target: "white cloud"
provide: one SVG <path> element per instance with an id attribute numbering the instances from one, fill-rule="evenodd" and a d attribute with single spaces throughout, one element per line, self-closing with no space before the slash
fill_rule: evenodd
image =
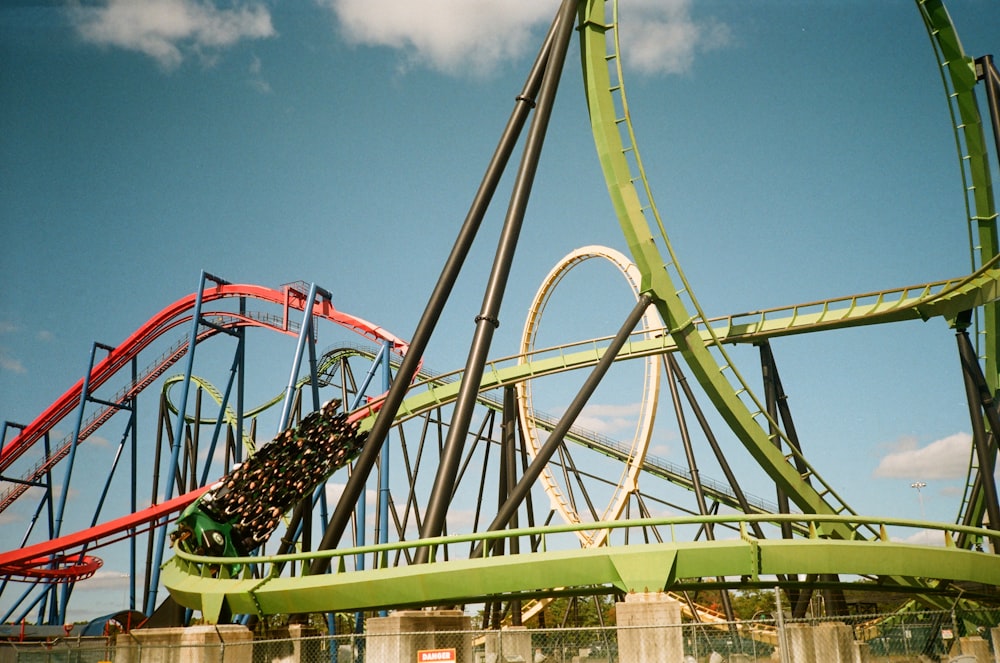
<path id="1" fill-rule="evenodd" d="M 106 570 L 102 570 L 97 572 L 91 577 L 79 583 L 73 591 L 100 591 L 110 589 L 126 589 L 129 585 L 129 574 L 125 573 Z"/>
<path id="2" fill-rule="evenodd" d="M 106 437 L 99 435 L 95 434 L 90 436 L 86 440 L 87 444 L 95 447 L 108 448 L 112 448 L 112 443 Z"/>
<path id="3" fill-rule="evenodd" d="M 446 524 L 446 535 L 459 535 L 472 533 L 474 529 L 474 525 L 476 521 L 476 513 L 474 509 L 461 509 L 452 504 L 452 507 L 448 509 Z M 462 549 L 459 545 L 455 550 Z"/>
<path id="4" fill-rule="evenodd" d="M 345 488 L 345 484 L 329 482 L 324 487 L 328 504 L 337 504 Z"/>
<path id="5" fill-rule="evenodd" d="M 696 20 L 691 15 L 691 0 L 635 0 L 621 4 L 619 19 L 623 57 L 627 68 L 648 74 L 679 74 L 688 72 L 693 64 L 696 53 L 719 49 L 731 44 L 731 30 L 727 25 L 714 19 Z"/>
<path id="6" fill-rule="evenodd" d="M 263 94 L 268 94 L 273 91 L 269 83 L 264 77 L 262 71 L 262 63 L 259 57 L 253 55 L 249 68 L 250 84 L 254 89 Z"/>
<path id="7" fill-rule="evenodd" d="M 8 372 L 18 374 L 23 374 L 27 372 L 25 367 L 21 361 L 16 358 L 9 355 L 6 350 L 0 347 L 0 372 Z"/>
<path id="8" fill-rule="evenodd" d="M 401 68 L 423 67 L 451 74 L 487 75 L 502 63 L 533 53 L 560 4 L 555 0 L 430 0 L 420 3 L 398 0 L 314 0 L 334 14 L 344 39 L 355 45 L 386 47 L 402 52 Z M 210 63 L 214 51 L 231 46 L 242 40 L 273 37 L 276 33 L 267 7 L 251 0 L 235 0 L 228 8 L 219 8 L 210 0 L 105 0 L 98 6 L 75 5 L 71 15 L 82 38 L 92 43 L 140 52 L 154 58 L 167 70 L 179 66 L 187 54 L 195 53 Z M 732 41 L 729 26 L 714 19 L 697 20 L 691 16 L 691 0 L 632 0 L 621 14 L 623 43 L 627 65 L 642 73 L 682 73 L 689 70 L 697 53 L 724 47 Z M 253 66 L 251 83 L 265 93 L 270 89 Z"/>
<path id="9" fill-rule="evenodd" d="M 665 458 L 669 456 L 672 449 L 670 445 L 664 444 L 651 444 L 648 449 L 648 453 L 654 455 Z"/>
<path id="10" fill-rule="evenodd" d="M 631 438 L 637 425 L 641 403 L 614 405 L 601 404 L 587 405 L 575 422 L 575 426 L 604 435 L 610 436 L 627 433 Z"/>
<path id="11" fill-rule="evenodd" d="M 540 42 L 540 34 L 536 34 L 533 28 L 547 26 L 558 8 L 558 2 L 540 2 L 536 0 L 427 0 L 423 3 L 401 0 L 316 0 L 319 4 L 332 10 L 340 24 L 343 37 L 352 44 L 389 47 L 403 51 L 406 57 L 405 68 L 420 66 L 453 74 L 463 73 L 477 75 L 489 73 L 500 63 L 520 56 Z"/>
<path id="12" fill-rule="evenodd" d="M 353 44 L 399 49 L 406 54 L 405 67 L 421 66 L 451 74 L 466 73 L 481 75 L 490 72 L 501 63 L 523 55 L 540 46 L 542 35 L 558 9 L 559 3 L 533 0 L 428 0 L 419 4 L 403 0 L 315 0 L 333 11 L 340 25 L 344 38 Z M 724 46 L 731 40 L 728 26 L 715 20 L 695 21 L 690 14 L 691 0 L 634 0 L 622 14 L 622 31 L 626 62 L 642 73 L 682 73 L 689 69 L 696 53 Z"/>
<path id="13" fill-rule="evenodd" d="M 919 530 L 905 537 L 900 537 L 892 536 L 892 540 L 904 543 L 929 546 L 939 546 L 943 547 L 945 543 L 944 533 L 939 530 Z"/>
<path id="14" fill-rule="evenodd" d="M 585 406 L 584 412 L 594 416 L 605 417 L 634 417 L 640 410 L 641 403 L 636 402 L 628 404 L 595 404 Z"/>
<path id="15" fill-rule="evenodd" d="M 207 57 L 207 51 L 229 47 L 244 39 L 267 38 L 275 35 L 269 11 L 263 5 L 234 2 L 231 8 L 219 9 L 209 0 L 107 0 L 105 5 L 94 7 L 76 6 L 72 14 L 78 32 L 87 41 L 100 45 L 116 47 L 139 52 L 154 58 L 164 68 L 171 69 L 179 66 L 188 51 Z"/>
<path id="16" fill-rule="evenodd" d="M 340 499 L 347 484 L 328 482 L 324 488 L 328 504 L 332 510 Z M 373 511 L 377 501 L 377 491 L 366 489 L 365 494 L 366 510 L 366 514 L 370 514 Z"/>
<path id="17" fill-rule="evenodd" d="M 14 524 L 24 523 L 26 520 L 22 515 L 12 512 L 12 509 L 8 509 L 0 513 L 0 526 L 8 526 Z"/>
<path id="18" fill-rule="evenodd" d="M 967 473 L 971 447 L 971 435 L 967 433 L 956 433 L 919 448 L 913 439 L 902 440 L 895 450 L 883 457 L 874 471 L 874 477 L 929 480 L 956 479 L 964 477 Z"/>

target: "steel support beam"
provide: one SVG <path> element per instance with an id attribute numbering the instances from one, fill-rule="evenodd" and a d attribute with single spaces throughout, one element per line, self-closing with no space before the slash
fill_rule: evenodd
<path id="1" fill-rule="evenodd" d="M 700 515 L 709 515 L 709 512 L 702 487 L 696 460 L 679 392 L 675 374 L 669 361 L 667 365 L 668 379 L 672 402 L 678 424 L 697 504 Z M 722 589 L 720 594 L 724 611 L 727 621 L 734 621 L 735 617 L 728 590 Z M 704 529 L 706 540 L 715 540 L 713 524 L 706 523 Z M 721 583 L 724 578 L 717 578 Z"/>
<path id="2" fill-rule="evenodd" d="M 407 392 L 410 378 L 416 373 L 422 356 L 448 299 L 512 153 L 517 143 L 527 117 L 531 110 L 545 70 L 556 26 L 554 22 L 524 85 L 479 187 L 443 269 L 412 337 L 409 349 L 397 372 L 397 376 L 369 433 L 368 441 L 356 461 L 341 498 L 332 514 L 319 549 L 324 550 L 336 547 L 342 537 L 350 519 L 354 503 L 364 492 L 367 479 L 380 454 L 381 447 L 394 421 L 395 415 Z M 316 560 L 309 569 L 312 574 L 325 572 L 329 567 L 328 560 Z"/>
<path id="3" fill-rule="evenodd" d="M 973 439 L 978 461 L 978 474 L 983 494 L 989 529 L 1000 532 L 1000 504 L 998 504 L 996 483 L 994 478 L 996 451 L 989 443 L 990 438 L 986 425 L 987 420 L 991 431 L 1000 431 L 1000 417 L 995 399 L 991 394 L 966 328 L 962 327 L 957 330 L 956 335 L 971 419 Z M 1000 536 L 993 538 L 995 552 L 1000 553 Z"/>
<path id="4" fill-rule="evenodd" d="M 491 532 L 506 528 L 511 520 L 537 480 L 546 464 L 562 444 L 565 436 L 607 372 L 653 299 L 648 293 L 643 293 L 596 365 L 530 464 L 525 470 L 486 531 Z M 482 555 L 482 544 L 480 544 L 471 556 L 476 557 Z"/>
<path id="5" fill-rule="evenodd" d="M 751 508 L 747 499 L 707 420 L 703 411 L 695 398 L 693 391 L 673 353 L 665 355 L 665 361 L 676 379 L 712 450 L 741 509 L 745 513 L 752 513 Z M 751 521 L 750 526 L 757 538 L 761 539 L 765 538 L 759 524 Z"/>
<path id="6" fill-rule="evenodd" d="M 1000 76 L 994 63 L 992 55 L 985 55 L 975 60 L 978 79 L 985 81 L 986 94 L 993 132 L 995 148 L 995 154 L 1000 160 Z"/>
<path id="7" fill-rule="evenodd" d="M 480 314 L 476 318 L 476 329 L 466 363 L 461 387 L 455 405 L 442 457 L 427 504 L 421 538 L 435 537 L 443 532 L 447 512 L 454 489 L 454 483 L 470 421 L 478 399 L 479 386 L 495 329 L 499 326 L 499 314 L 546 133 L 572 31 L 576 1 L 564 0 L 556 21 L 558 26 L 556 36 L 552 43 L 541 85 L 536 109 L 526 140 L 494 261 L 484 296 Z M 421 547 L 416 558 L 417 563 L 426 562 L 429 550 Z"/>
<path id="8" fill-rule="evenodd" d="M 180 449 L 183 443 L 187 400 L 193 371 L 193 366 L 198 337 L 198 332 L 202 322 L 201 315 L 204 291 L 208 281 L 226 286 L 227 282 L 202 270 L 192 315 L 191 330 L 188 343 L 186 368 L 176 419 L 171 447 L 171 456 L 167 470 L 168 481 L 165 486 L 162 501 L 169 501 L 173 496 L 174 482 L 173 478 L 178 466 Z M 148 578 L 148 593 L 144 611 L 147 616 L 151 616 L 155 610 L 163 553 L 166 545 L 167 527 L 162 527 L 158 532 L 151 572 Z"/>

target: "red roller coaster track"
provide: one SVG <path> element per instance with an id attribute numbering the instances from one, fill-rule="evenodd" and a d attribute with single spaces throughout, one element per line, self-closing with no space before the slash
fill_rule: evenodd
<path id="1" fill-rule="evenodd" d="M 69 582 L 79 580 L 90 576 L 99 569 L 102 563 L 98 558 L 72 553 L 74 551 L 103 546 L 133 535 L 133 531 L 145 525 L 152 525 L 187 506 L 208 489 L 204 487 L 159 504 L 85 530 L 0 554 L 0 576 L 9 576 L 13 579 L 43 579 L 53 582 Z"/>
<path id="2" fill-rule="evenodd" d="M 189 313 L 194 307 L 198 293 L 193 293 L 165 308 L 109 353 L 107 357 L 93 367 L 90 377 L 90 389 L 96 389 L 130 361 L 154 340 L 177 324 L 176 317 Z M 58 422 L 69 414 L 79 403 L 84 381 L 82 378 L 59 398 L 0 451 L 0 471 L 5 470 Z M 245 297 L 282 305 L 285 313 L 284 322 L 286 332 L 289 322 L 287 314 L 290 309 L 304 310 L 306 295 L 290 287 L 279 290 L 253 285 L 221 285 L 206 289 L 202 294 L 203 304 L 224 298 Z M 391 342 L 395 353 L 405 354 L 408 344 L 380 327 L 355 316 L 336 310 L 328 300 L 314 302 L 313 315 L 333 322 L 373 340 Z"/>
<path id="3" fill-rule="evenodd" d="M 65 536 L 0 554 L 0 576 L 16 580 L 44 580 L 50 582 L 71 582 L 89 577 L 101 567 L 102 560 L 84 553 L 90 548 L 102 546 L 135 534 L 137 529 L 164 524 L 170 514 L 181 510 L 204 492 L 203 488 L 115 520 Z M 192 293 L 161 310 L 93 367 L 89 377 L 90 391 L 96 390 L 163 334 L 180 325 L 191 322 L 198 293 Z M 292 286 L 285 286 L 279 290 L 247 284 L 227 284 L 206 288 L 202 293 L 202 304 L 229 298 L 247 298 L 282 306 L 281 320 L 265 322 L 249 316 L 228 312 L 221 314 L 232 318 L 224 327 L 263 326 L 285 333 L 294 333 L 289 315 L 290 310 L 304 311 L 308 294 Z M 8 468 L 79 405 L 85 380 L 80 379 L 0 450 L 0 473 Z M 328 299 L 321 299 L 313 304 L 313 316 L 333 322 L 376 342 L 389 342 L 394 353 L 404 355 L 409 347 L 407 343 L 380 327 L 360 318 L 337 310 Z M 169 355 L 144 379 L 132 387 L 132 392 L 142 390 L 188 350 L 185 345 Z M 32 479 L 36 479 L 66 454 L 58 448 L 35 469 Z M 0 512 L 10 505 L 29 485 L 22 483 L 0 500 Z M 81 440 L 105 420 L 106 416 L 89 423 L 89 430 L 80 432 Z M 217 332 L 210 329 L 198 337 L 198 341 Z"/>

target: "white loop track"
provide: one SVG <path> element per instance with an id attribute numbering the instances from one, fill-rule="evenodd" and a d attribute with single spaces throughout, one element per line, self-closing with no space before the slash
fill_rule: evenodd
<path id="1" fill-rule="evenodd" d="M 652 431 L 658 400 L 660 375 L 659 356 L 650 356 L 646 361 L 644 384 L 636 430 L 630 449 L 629 459 L 621 474 L 611 499 L 600 518 L 601 521 L 614 520 L 620 516 L 630 495 L 637 490 L 639 473 L 645 457 Z M 586 246 L 577 249 L 565 256 L 546 276 L 533 300 L 523 330 L 520 351 L 523 357 L 533 351 L 536 335 L 543 312 L 557 285 L 572 268 L 589 259 L 602 258 L 613 264 L 626 279 L 636 297 L 640 294 L 640 273 L 634 264 L 619 251 L 601 246 Z M 532 459 L 538 454 L 541 444 L 534 414 L 531 383 L 526 379 L 516 384 L 518 415 Z M 548 466 L 542 471 L 541 480 L 553 506 L 567 523 L 581 523 L 581 517 L 559 485 L 552 470 Z M 663 325 L 654 307 L 649 307 L 642 318 L 642 327 L 648 338 L 656 330 L 662 330 Z M 600 546 L 606 541 L 608 529 L 593 531 L 581 531 L 577 533 L 584 547 Z"/>

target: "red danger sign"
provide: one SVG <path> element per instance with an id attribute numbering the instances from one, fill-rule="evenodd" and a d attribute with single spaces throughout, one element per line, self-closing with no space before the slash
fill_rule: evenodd
<path id="1" fill-rule="evenodd" d="M 417 655 L 417 663 L 456 663 L 456 649 L 452 648 L 448 649 L 418 650 Z"/>

